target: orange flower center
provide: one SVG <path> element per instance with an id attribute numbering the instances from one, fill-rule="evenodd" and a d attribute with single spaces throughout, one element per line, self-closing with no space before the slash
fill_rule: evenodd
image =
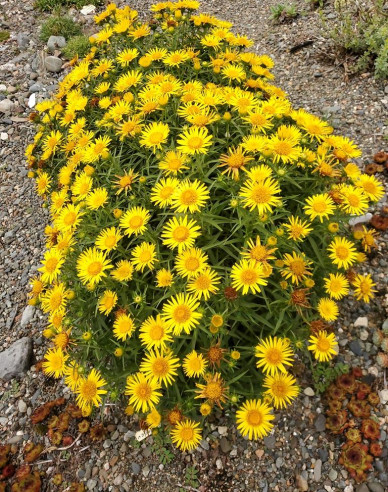
<path id="1" fill-rule="evenodd" d="M 173 313 L 173 317 L 176 322 L 180 323 L 184 323 L 188 321 L 190 319 L 191 315 L 191 311 L 189 307 L 185 305 L 181 305 L 177 307 L 176 307 Z"/>
<path id="2" fill-rule="evenodd" d="M 95 276 L 102 272 L 102 263 L 98 261 L 95 261 L 91 263 L 90 264 L 87 269 L 88 274 L 92 276 Z"/>
<path id="3" fill-rule="evenodd" d="M 249 425 L 254 426 L 259 426 L 262 422 L 263 420 L 262 415 L 258 410 L 252 409 L 247 412 L 246 419 Z"/>
<path id="4" fill-rule="evenodd" d="M 189 238 L 190 234 L 190 233 L 189 229 L 185 226 L 178 226 L 173 232 L 173 238 L 178 242 L 183 242 L 187 240 Z"/>

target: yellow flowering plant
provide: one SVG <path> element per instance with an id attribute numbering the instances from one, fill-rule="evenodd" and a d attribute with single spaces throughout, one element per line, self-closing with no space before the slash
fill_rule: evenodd
<path id="1" fill-rule="evenodd" d="M 46 228 L 47 248 L 38 277 L 32 280 L 31 304 L 39 304 L 50 322 L 44 334 L 54 342 L 46 356 L 43 369 L 50 375 L 64 377 L 86 416 L 107 398 L 123 400 L 127 414 L 140 413 L 150 427 L 170 425 L 172 441 L 183 450 L 195 449 L 201 437 L 201 426 L 216 406 L 234 405 L 245 398 L 237 412 L 238 429 L 250 438 L 262 437 L 272 429 L 273 408 L 284 408 L 299 394 L 296 380 L 289 372 L 301 340 L 320 362 L 330 360 L 336 352 L 336 336 L 326 329 L 339 315 L 337 301 L 349 294 L 367 303 L 374 293 L 372 277 L 355 273 L 354 268 L 374 244 L 374 232 L 365 228 L 354 239 L 349 232 L 349 217 L 366 212 L 369 203 L 381 199 L 383 187 L 375 178 L 361 173 L 353 161 L 361 152 L 347 137 L 335 136 L 329 124 L 301 109 L 293 109 L 284 92 L 272 83 L 272 58 L 247 51 L 253 42 L 241 35 L 231 33 L 231 24 L 197 11 L 198 1 L 183 0 L 153 5 L 153 19 L 146 23 L 139 22 L 136 11 L 111 5 L 94 19 L 101 28 L 91 39 L 92 48 L 84 60 L 72 60 L 73 68 L 60 83 L 54 98 L 39 103 L 32 118 L 38 126 L 35 140 L 25 151 L 33 178 L 51 213 L 51 224 Z"/>

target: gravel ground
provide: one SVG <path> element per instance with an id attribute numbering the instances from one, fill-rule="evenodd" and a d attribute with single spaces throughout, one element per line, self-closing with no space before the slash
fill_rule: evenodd
<path id="1" fill-rule="evenodd" d="M 341 441 L 326 434 L 323 402 L 310 386 L 312 381 L 300 380 L 305 392 L 287 412 L 278 415 L 274 434 L 259 442 L 249 442 L 241 438 L 228 423 L 227 415 L 221 417 L 194 454 L 178 455 L 169 465 L 161 463 L 152 436 L 138 443 L 134 437 L 139 425 L 112 406 L 106 407 L 104 421 L 108 427 L 108 434 L 101 443 L 93 444 L 84 437 L 67 454 L 55 451 L 44 455 L 38 468 L 46 473 L 43 490 L 64 490 L 51 484 L 50 478 L 61 470 L 67 482 L 79 480 L 91 491 L 176 491 L 180 490 L 221 491 L 307 491 L 384 492 L 388 486 L 387 439 L 388 409 L 386 400 L 380 405 L 378 415 L 382 430 L 383 454 L 374 464 L 367 483 L 356 485 L 338 462 Z M 0 104 L 7 99 L 13 103 L 10 113 L 0 113 L 0 352 L 22 336 L 33 337 L 35 358 L 39 360 L 45 350 L 40 333 L 44 320 L 38 310 L 25 307 L 28 280 L 38 268 L 44 245 L 42 233 L 48 217 L 27 176 L 23 152 L 34 131 L 27 119 L 34 96 L 38 101 L 52 91 L 60 74 L 47 73 L 44 68 L 45 48 L 37 37 L 42 17 L 34 10 L 32 0 L 0 0 L 0 28 L 11 31 L 11 39 L 0 44 Z M 270 22 L 270 7 L 279 3 L 274 0 L 208 0 L 202 2 L 202 9 L 234 22 L 237 28 L 255 41 L 255 51 L 272 55 L 276 63 L 274 72 L 277 84 L 287 91 L 292 102 L 328 119 L 341 133 L 355 139 L 365 153 L 360 165 L 368 162 L 373 153 L 383 148 L 383 135 L 387 133 L 386 119 L 388 86 L 376 82 L 369 73 L 346 80 L 343 70 L 323 60 L 322 53 L 330 48 L 318 36 L 319 14 L 309 10 L 304 1 L 295 2 L 303 13 L 292 24 L 274 25 Z M 341 351 L 339 359 L 354 366 L 360 365 L 376 390 L 386 390 L 384 374 L 374 361 L 377 350 L 372 341 L 372 332 L 381 326 L 387 316 L 387 254 L 388 236 L 381 234 L 378 250 L 363 268 L 372 273 L 378 288 L 377 300 L 365 306 L 347 301 L 343 303 L 337 329 Z M 31 427 L 29 416 L 37 406 L 58 396 L 70 396 L 63 385 L 43 377 L 33 366 L 21 380 L 0 384 L 0 442 L 10 442 L 20 447 L 29 439 L 45 441 Z M 129 3 L 144 16 L 152 1 L 136 0 Z M 290 48 L 307 39 L 315 40 L 311 46 L 290 55 Z M 196 481 L 186 478 L 193 466 L 198 472 Z M 90 20 L 73 11 L 88 29 Z"/>

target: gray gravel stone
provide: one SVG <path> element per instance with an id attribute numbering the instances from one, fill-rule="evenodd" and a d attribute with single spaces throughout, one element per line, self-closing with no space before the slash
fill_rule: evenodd
<path id="1" fill-rule="evenodd" d="M 133 474 L 138 475 L 140 472 L 141 468 L 139 464 L 135 462 L 132 462 L 131 465 L 131 467 Z"/>
<path id="2" fill-rule="evenodd" d="M 28 47 L 30 41 L 30 37 L 29 34 L 21 32 L 19 33 L 18 33 L 16 38 L 19 48 L 24 48 Z"/>
<path id="3" fill-rule="evenodd" d="M 322 462 L 319 458 L 315 463 L 314 470 L 314 480 L 317 482 L 319 482 L 321 478 L 322 472 Z"/>
<path id="4" fill-rule="evenodd" d="M 352 340 L 349 344 L 350 350 L 356 355 L 361 356 L 362 354 L 362 350 L 360 345 L 358 341 L 359 340 Z"/>
<path id="5" fill-rule="evenodd" d="M 45 68 L 50 72 L 57 73 L 61 71 L 62 65 L 62 60 L 59 58 L 55 56 L 47 56 L 45 60 Z"/>
<path id="6" fill-rule="evenodd" d="M 322 413 L 318 415 L 314 423 L 315 427 L 318 432 L 322 432 L 325 431 L 326 418 L 325 417 Z"/>
<path id="7" fill-rule="evenodd" d="M 66 41 L 65 37 L 61 36 L 52 36 L 48 39 L 47 46 L 48 50 L 51 54 L 55 52 L 55 50 L 62 48 L 66 45 Z"/>
<path id="8" fill-rule="evenodd" d="M 226 437 L 222 436 L 220 440 L 220 446 L 223 453 L 225 453 L 225 454 L 230 452 L 232 448 L 231 444 Z"/>
<path id="9" fill-rule="evenodd" d="M 368 487 L 371 492 L 385 492 L 386 488 L 385 490 L 384 488 L 380 483 L 376 482 L 370 482 L 369 484 L 368 482 Z"/>
<path id="10" fill-rule="evenodd" d="M 32 320 L 35 312 L 35 307 L 30 305 L 28 305 L 24 310 L 22 316 L 20 323 L 20 324 L 22 328 L 26 327 Z"/>
<path id="11" fill-rule="evenodd" d="M 14 103 L 10 100 L 9 99 L 5 99 L 1 101 L 0 102 L 0 112 L 5 113 L 11 113 L 14 107 Z"/>
<path id="12" fill-rule="evenodd" d="M 8 349 L 0 352 L 0 379 L 9 380 L 30 369 L 33 350 L 31 337 L 24 337 L 13 343 Z"/>

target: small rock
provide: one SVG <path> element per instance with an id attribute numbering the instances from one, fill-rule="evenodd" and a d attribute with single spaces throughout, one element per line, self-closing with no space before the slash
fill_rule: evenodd
<path id="1" fill-rule="evenodd" d="M 297 486 L 299 491 L 303 492 L 307 492 L 309 489 L 307 480 L 301 475 L 296 475 L 296 486 Z"/>
<path id="2" fill-rule="evenodd" d="M 266 436 L 264 439 L 264 443 L 267 448 L 269 449 L 273 449 L 275 446 L 276 440 L 275 435 L 269 435 L 271 436 Z"/>
<path id="3" fill-rule="evenodd" d="M 282 457 L 278 457 L 276 460 L 275 464 L 277 468 L 281 468 L 283 465 L 284 461 Z"/>
<path id="4" fill-rule="evenodd" d="M 4 132 L 1 132 L 0 135 L 0 140 L 4 141 L 8 140 L 8 134 Z"/>
<path id="5" fill-rule="evenodd" d="M 358 317 L 354 323 L 354 327 L 368 327 L 368 318 L 366 317 Z"/>
<path id="6" fill-rule="evenodd" d="M 382 404 L 384 404 L 388 402 L 388 391 L 386 388 L 385 390 L 381 390 L 379 393 L 380 399 Z"/>
<path id="7" fill-rule="evenodd" d="M 362 350 L 360 345 L 358 341 L 359 340 L 352 340 L 349 344 L 350 350 L 356 355 L 361 356 L 362 354 Z"/>
<path id="8" fill-rule="evenodd" d="M 42 84 L 38 82 L 37 82 L 33 84 L 29 87 L 29 92 L 32 93 L 38 92 L 42 90 L 43 88 Z"/>
<path id="9" fill-rule="evenodd" d="M 30 305 L 29 305 L 24 309 L 20 323 L 21 327 L 24 328 L 32 321 L 35 311 L 35 307 Z"/>
<path id="10" fill-rule="evenodd" d="M 5 99 L 0 101 L 0 112 L 5 113 L 11 113 L 14 107 L 14 103 L 10 100 L 9 99 Z"/>
<path id="11" fill-rule="evenodd" d="M 18 405 L 19 414 L 20 413 L 26 413 L 27 411 L 27 405 L 23 400 L 19 400 Z"/>
<path id="12" fill-rule="evenodd" d="M 369 492 L 368 486 L 365 484 L 361 484 L 357 486 L 356 491 L 357 492 Z"/>
<path id="13" fill-rule="evenodd" d="M 319 414 L 314 423 L 315 427 L 318 432 L 324 432 L 326 428 L 325 426 L 326 422 L 326 418 L 325 417 L 323 413 Z"/>
<path id="14" fill-rule="evenodd" d="M 319 448 L 318 451 L 319 456 L 323 464 L 324 463 L 328 460 L 328 458 L 329 454 L 327 449 L 325 448 Z"/>
<path id="15" fill-rule="evenodd" d="M 219 457 L 216 461 L 216 466 L 218 470 L 221 470 L 223 467 L 222 461 Z"/>
<path id="16" fill-rule="evenodd" d="M 0 379 L 9 380 L 30 369 L 33 350 L 32 347 L 32 339 L 28 337 L 24 337 L 13 343 L 8 349 L 0 352 Z"/>
<path id="17" fill-rule="evenodd" d="M 62 48 L 66 45 L 66 41 L 65 37 L 61 36 L 50 36 L 47 43 L 48 52 L 53 53 L 58 49 Z"/>
<path id="18" fill-rule="evenodd" d="M 16 38 L 17 42 L 19 48 L 24 48 L 28 47 L 30 40 L 30 35 L 26 33 L 20 32 L 22 33 L 18 33 Z"/>
<path id="19" fill-rule="evenodd" d="M 332 482 L 336 480 L 338 475 L 337 471 L 333 469 L 331 469 L 328 475 L 329 478 Z"/>
<path id="20" fill-rule="evenodd" d="M 388 85 L 386 86 L 385 86 L 384 90 L 385 94 L 388 94 Z"/>
<path id="21" fill-rule="evenodd" d="M 97 485 L 97 480 L 93 479 L 89 479 L 86 484 L 89 491 L 92 491 Z"/>
<path id="22" fill-rule="evenodd" d="M 15 444 L 19 443 L 22 439 L 23 441 L 23 435 L 16 435 L 12 437 L 8 440 L 8 444 Z"/>
<path id="23" fill-rule="evenodd" d="M 220 445 L 222 452 L 226 454 L 230 452 L 232 448 L 231 443 L 227 440 L 225 436 L 223 436 L 220 440 Z"/>
<path id="24" fill-rule="evenodd" d="M 260 459 L 263 457 L 263 456 L 265 452 L 263 449 L 257 449 L 255 452 L 255 453 L 259 460 Z"/>
<path id="25" fill-rule="evenodd" d="M 131 465 L 132 470 L 133 474 L 138 475 L 140 472 L 141 468 L 139 464 L 135 462 L 132 462 Z"/>
<path id="26" fill-rule="evenodd" d="M 218 428 L 218 432 L 220 435 L 221 436 L 226 436 L 228 432 L 228 427 L 224 426 L 219 426 Z"/>
<path id="27" fill-rule="evenodd" d="M 116 476 L 113 481 L 113 484 L 117 486 L 121 485 L 123 481 L 123 476 L 120 474 Z"/>
<path id="28" fill-rule="evenodd" d="M 95 5 L 90 4 L 85 6 L 80 10 L 80 13 L 85 16 L 89 15 L 95 12 L 96 8 Z"/>
<path id="29" fill-rule="evenodd" d="M 143 468 L 142 473 L 145 478 L 149 475 L 150 471 L 150 467 L 147 465 L 146 464 Z"/>
<path id="30" fill-rule="evenodd" d="M 317 482 L 319 482 L 321 478 L 322 472 L 322 462 L 319 458 L 315 463 L 314 470 L 314 480 Z"/>
<path id="31" fill-rule="evenodd" d="M 388 318 L 383 322 L 382 326 L 382 330 L 385 332 L 388 332 Z"/>
<path id="32" fill-rule="evenodd" d="M 349 485 L 348 485 L 345 487 L 344 492 L 353 492 L 354 490 L 353 485 L 351 484 Z"/>
<path id="33" fill-rule="evenodd" d="M 352 218 L 349 221 L 349 225 L 354 226 L 358 224 L 362 224 L 370 222 L 371 218 L 373 217 L 372 213 L 369 212 L 364 215 Z"/>
<path id="34" fill-rule="evenodd" d="M 34 108 L 34 107 L 36 103 L 36 95 L 37 94 L 33 93 L 29 96 L 28 103 L 28 107 L 30 108 Z"/>
<path id="35" fill-rule="evenodd" d="M 314 390 L 310 387 L 306 387 L 304 390 L 304 394 L 307 396 L 311 397 L 315 395 L 315 394 Z"/>
<path id="36" fill-rule="evenodd" d="M 360 334 L 360 338 L 362 341 L 366 341 L 368 338 L 369 334 L 367 330 L 361 330 Z"/>
<path id="37" fill-rule="evenodd" d="M 56 73 L 61 71 L 62 65 L 62 60 L 59 58 L 55 56 L 47 56 L 45 60 L 45 68 L 50 72 Z"/>
<path id="38" fill-rule="evenodd" d="M 210 446 L 209 447 L 209 442 L 204 439 L 202 441 L 201 439 L 200 446 L 205 450 L 209 450 Z"/>
<path id="39" fill-rule="evenodd" d="M 0 84 L 0 92 L 6 92 L 7 88 L 8 87 L 4 84 Z"/>
<path id="40" fill-rule="evenodd" d="M 377 482 L 370 482 L 369 484 L 368 482 L 368 487 L 371 492 L 384 492 L 385 490 L 383 486 Z"/>

